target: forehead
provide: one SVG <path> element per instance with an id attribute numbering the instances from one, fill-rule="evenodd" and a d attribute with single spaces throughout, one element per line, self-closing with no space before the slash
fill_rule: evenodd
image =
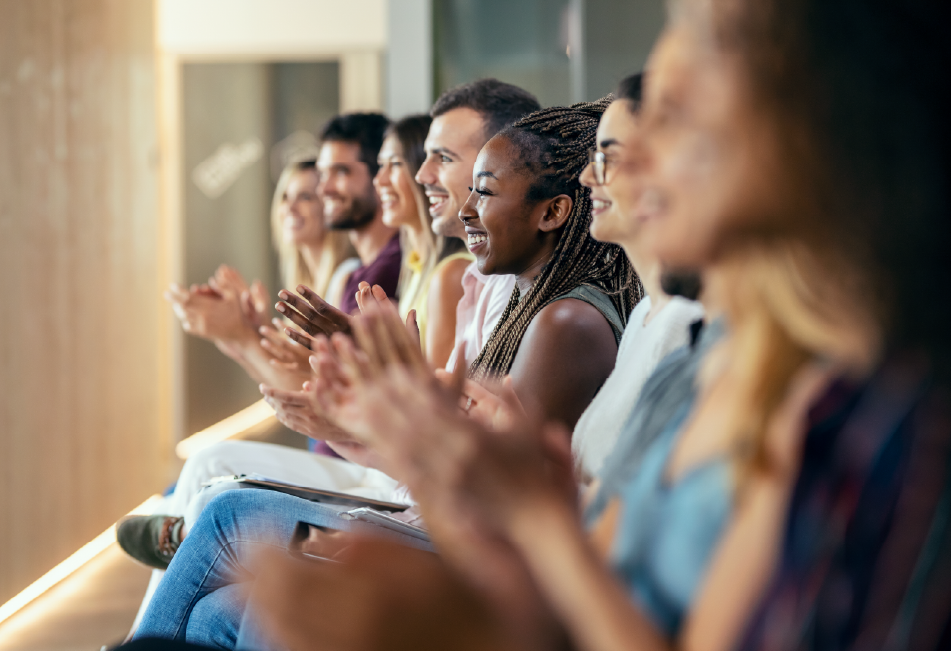
<path id="1" fill-rule="evenodd" d="M 288 190 L 292 189 L 296 190 L 316 186 L 318 178 L 316 170 L 312 169 L 305 169 L 301 170 L 296 170 L 288 177 Z"/>
<path id="2" fill-rule="evenodd" d="M 398 156 L 402 155 L 402 146 L 398 137 L 394 134 L 390 134 L 383 141 L 379 154 L 380 158 L 385 158 L 393 156 Z"/>
<path id="3" fill-rule="evenodd" d="M 623 146 L 636 136 L 637 117 L 631 110 L 629 100 L 617 100 L 611 104 L 602 116 L 597 129 L 597 140 L 599 144 L 606 140 L 616 140 Z"/>
<path id="4" fill-rule="evenodd" d="M 484 143 L 484 120 L 478 112 L 469 108 L 455 108 L 433 119 L 424 145 L 427 150 L 442 148 L 447 148 L 457 152 L 467 148 L 478 150 Z"/>
<path id="5" fill-rule="evenodd" d="M 330 165 L 344 163 L 353 163 L 360 162 L 360 149 L 357 143 L 341 141 L 328 141 L 321 145 L 318 161 L 318 166 L 323 167 Z"/>
<path id="6" fill-rule="evenodd" d="M 511 177 L 513 172 L 517 174 L 527 168 L 522 160 L 518 150 L 512 142 L 501 136 L 495 136 L 487 142 L 478 155 L 474 169 L 474 176 L 480 172 L 490 172 L 500 180 Z"/>

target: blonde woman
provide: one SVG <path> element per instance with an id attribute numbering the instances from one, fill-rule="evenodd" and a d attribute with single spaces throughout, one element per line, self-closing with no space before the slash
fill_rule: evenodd
<path id="1" fill-rule="evenodd" d="M 402 249 L 408 253 L 404 256 L 398 291 L 400 313 L 405 317 L 414 309 L 422 346 L 428 360 L 436 367 L 443 367 L 451 354 L 455 338 L 456 307 L 463 293 L 462 277 L 472 258 L 460 239 L 434 235 L 432 221 L 423 189 L 414 179 L 425 158 L 424 143 L 432 119 L 427 115 L 413 115 L 394 123 L 388 128 L 378 159 L 380 168 L 373 181 L 383 208 L 383 222 L 389 226 L 401 228 Z"/>
<path id="2" fill-rule="evenodd" d="M 256 280 L 249 286 L 234 268 L 223 264 L 206 285 L 184 288 L 174 284 L 165 294 L 187 333 L 213 341 L 220 350 L 240 364 L 255 381 L 275 382 L 289 389 L 298 389 L 309 374 L 306 362 L 307 351 L 287 341 L 276 326 L 268 324 L 270 299 L 262 283 Z M 325 229 L 322 202 L 317 194 L 318 174 L 313 159 L 288 164 L 279 179 L 272 204 L 271 221 L 274 245 L 280 256 L 283 286 L 296 286 L 302 283 L 313 287 L 332 304 L 339 305 L 344 283 L 359 263 L 345 233 Z"/>
<path id="3" fill-rule="evenodd" d="M 280 176 L 272 203 L 271 218 L 272 238 L 280 260 L 282 287 L 295 287 L 300 284 L 307 285 L 335 307 L 339 307 L 345 280 L 360 264 L 345 232 L 325 229 L 322 203 L 317 192 L 318 177 L 315 159 L 289 163 Z"/>

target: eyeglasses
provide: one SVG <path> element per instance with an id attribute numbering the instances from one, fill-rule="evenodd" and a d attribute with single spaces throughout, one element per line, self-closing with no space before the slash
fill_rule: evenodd
<path id="1" fill-rule="evenodd" d="M 606 175 L 607 161 L 605 153 L 594 149 L 588 152 L 588 162 L 591 167 L 596 185 L 601 186 L 606 183 Z"/>

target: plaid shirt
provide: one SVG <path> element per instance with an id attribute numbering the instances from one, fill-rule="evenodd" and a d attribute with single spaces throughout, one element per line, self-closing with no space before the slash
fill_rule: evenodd
<path id="1" fill-rule="evenodd" d="M 862 387 L 838 382 L 811 412 L 812 427 L 805 441 L 802 466 L 791 501 L 781 553 L 775 576 L 739 647 L 744 650 L 777 651 L 797 650 L 836 651 L 923 650 L 950 649 L 949 616 L 951 609 L 951 484 L 949 480 L 949 449 L 951 445 L 951 402 L 947 393 L 929 387 L 922 364 L 907 357 L 893 359 Z"/>

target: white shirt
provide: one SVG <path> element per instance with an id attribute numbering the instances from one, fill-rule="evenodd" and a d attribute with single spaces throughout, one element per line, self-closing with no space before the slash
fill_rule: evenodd
<path id="1" fill-rule="evenodd" d="M 458 345 L 465 342 L 464 361 L 468 367 L 477 358 L 501 317 L 510 299 L 515 286 L 515 275 L 497 275 L 485 276 L 478 271 L 476 262 L 472 262 L 466 269 L 462 281 L 464 292 L 457 306 L 455 347 L 446 365 L 446 370 L 452 372 L 456 365 Z"/>
<path id="2" fill-rule="evenodd" d="M 643 385 L 662 359 L 671 352 L 689 343 L 689 325 L 703 317 L 703 308 L 699 303 L 675 296 L 644 326 L 644 320 L 651 308 L 650 297 L 645 297 L 633 310 L 620 343 L 615 368 L 577 423 L 572 438 L 572 451 L 576 467 L 581 471 L 583 481 L 597 476 L 606 458 L 613 449 L 630 414 L 637 402 Z"/>

